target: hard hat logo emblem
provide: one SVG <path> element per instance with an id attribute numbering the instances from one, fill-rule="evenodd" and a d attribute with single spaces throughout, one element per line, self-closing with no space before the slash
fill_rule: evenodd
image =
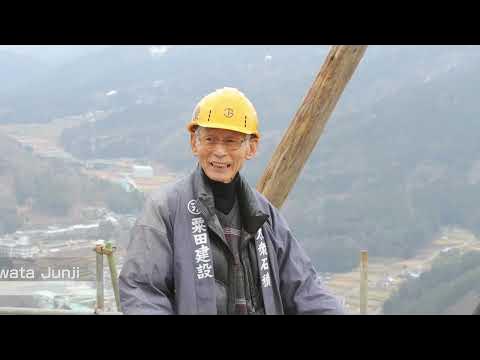
<path id="1" fill-rule="evenodd" d="M 224 112 L 225 117 L 230 118 L 234 116 L 234 110 L 231 108 L 226 108 Z"/>

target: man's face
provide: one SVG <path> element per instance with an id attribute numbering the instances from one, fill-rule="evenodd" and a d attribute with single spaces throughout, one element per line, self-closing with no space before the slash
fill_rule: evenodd
<path id="1" fill-rule="evenodd" d="M 230 183 L 243 166 L 245 160 L 249 160 L 255 156 L 257 149 L 258 139 L 252 137 L 249 141 L 245 141 L 247 135 L 237 132 L 223 129 L 205 128 L 201 127 L 199 134 L 199 141 L 194 133 L 191 134 L 191 141 L 192 153 L 198 158 L 199 162 L 205 173 L 211 180 L 226 183 Z"/>

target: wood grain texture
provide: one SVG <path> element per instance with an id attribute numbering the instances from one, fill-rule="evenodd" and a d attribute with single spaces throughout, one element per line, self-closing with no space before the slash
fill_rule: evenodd
<path id="1" fill-rule="evenodd" d="M 357 46 L 338 45 L 332 47 L 320 71 L 275 152 L 257 185 L 257 190 L 265 195 L 277 209 L 281 207 L 288 196 L 311 153 L 315 147 L 323 131 L 325 126 L 341 95 L 366 51 L 367 45 Z"/>

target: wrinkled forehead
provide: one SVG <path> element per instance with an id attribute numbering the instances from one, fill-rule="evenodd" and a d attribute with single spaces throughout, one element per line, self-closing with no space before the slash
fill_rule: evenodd
<path id="1" fill-rule="evenodd" d="M 245 134 L 238 132 L 230 130 L 213 128 L 201 127 L 200 128 L 200 135 L 205 136 L 212 136 L 222 138 L 241 138 L 245 137 Z"/>

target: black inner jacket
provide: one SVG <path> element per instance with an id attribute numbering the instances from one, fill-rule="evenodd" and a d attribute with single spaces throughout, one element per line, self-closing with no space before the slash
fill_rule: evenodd
<path id="1" fill-rule="evenodd" d="M 231 257 L 227 255 L 230 251 L 215 234 L 211 234 L 213 239 L 212 246 L 213 260 L 217 291 L 217 308 L 218 314 L 240 314 L 236 309 L 235 303 L 239 296 L 247 300 L 247 313 L 252 314 L 260 314 L 264 313 L 257 263 L 257 255 L 253 240 L 236 256 Z M 224 214 L 228 214 L 233 208 L 237 194 L 239 182 L 239 173 L 229 184 L 214 181 L 209 178 L 202 169 L 202 175 L 212 190 L 216 209 Z M 240 285 L 235 281 L 242 281 L 241 288 L 244 289 L 241 294 L 236 291 Z M 240 264 L 233 259 L 240 258 Z M 236 273 L 240 270 L 241 274 Z"/>

